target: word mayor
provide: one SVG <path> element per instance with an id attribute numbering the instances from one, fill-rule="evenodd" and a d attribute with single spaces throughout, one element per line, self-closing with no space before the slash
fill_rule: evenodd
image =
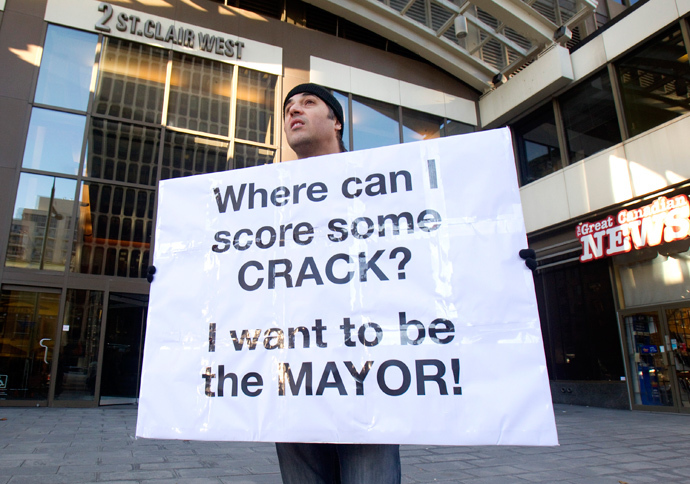
<path id="1" fill-rule="evenodd" d="M 417 395 L 426 395 L 428 382 L 442 395 L 449 395 L 446 377 L 447 369 L 445 363 L 436 359 L 416 359 L 411 369 L 405 362 L 391 358 L 378 365 L 372 360 L 356 365 L 351 361 L 344 361 L 340 365 L 333 361 L 326 362 L 321 371 L 318 383 L 315 387 L 314 374 L 316 370 L 312 362 L 301 362 L 298 372 L 289 362 L 278 362 L 277 368 L 278 396 L 292 395 L 319 396 L 332 388 L 341 396 L 348 395 L 345 380 L 356 395 L 364 395 L 364 383 L 375 368 L 375 383 L 382 392 L 390 396 L 401 396 L 410 389 L 414 375 Z M 262 394 L 263 378 L 259 372 L 249 372 L 243 375 L 225 371 L 225 365 L 218 365 L 216 374 L 210 366 L 201 375 L 205 382 L 205 395 L 209 397 L 223 397 L 228 393 L 234 397 L 238 396 L 240 387 L 244 395 L 254 397 Z M 420 320 L 408 319 L 405 312 L 399 312 L 399 337 L 401 346 L 422 344 L 428 335 L 430 341 L 438 345 L 446 345 L 453 341 L 455 328 L 451 321 L 441 318 L 433 320 L 427 328 Z M 294 350 L 296 334 L 302 335 L 302 349 L 310 348 L 310 328 L 301 326 L 287 329 L 289 343 L 285 345 L 285 333 L 279 328 L 270 328 L 265 331 L 263 345 L 266 350 L 289 348 Z M 258 328 L 253 334 L 245 328 L 239 338 L 235 329 L 230 331 L 235 351 L 255 350 L 262 331 Z M 358 333 L 360 343 L 365 346 L 377 346 L 383 338 L 382 328 L 377 323 L 369 322 L 360 326 Z M 452 388 L 452 395 L 462 395 L 462 389 L 459 385 L 460 373 L 459 359 L 455 358 L 451 360 Z M 339 327 L 343 331 L 344 345 L 349 347 L 356 346 L 352 330 L 357 328 L 347 318 L 343 318 L 343 324 Z M 327 329 L 318 318 L 312 328 L 316 337 L 316 345 L 319 349 L 328 347 L 323 334 Z M 367 329 L 375 330 L 375 338 L 366 338 Z M 211 328 L 211 339 L 215 340 L 215 328 Z"/>
<path id="2" fill-rule="evenodd" d="M 317 386 L 314 386 L 314 366 L 312 362 L 302 362 L 298 371 L 293 371 L 289 362 L 278 362 L 278 396 L 322 396 L 329 388 L 337 392 L 340 397 L 349 395 L 342 375 L 351 377 L 350 385 L 354 384 L 354 394 L 360 396 L 364 395 L 364 383 L 374 367 L 376 385 L 384 394 L 396 397 L 404 394 L 411 388 L 414 375 L 416 394 L 422 396 L 427 394 L 427 383 L 440 395 L 449 395 L 448 384 L 445 378 L 447 370 L 445 363 L 437 359 L 427 359 L 415 360 L 412 370 L 404 361 L 390 358 L 377 366 L 373 360 L 366 361 L 360 368 L 351 361 L 346 361 L 339 365 L 334 361 L 325 362 Z M 248 372 L 240 378 L 236 373 L 225 373 L 225 365 L 218 365 L 218 374 L 213 373 L 212 368 L 208 366 L 202 376 L 205 381 L 205 393 L 206 397 L 225 396 L 226 392 L 234 397 L 238 396 L 239 386 L 245 396 L 258 397 L 263 391 L 263 378 L 259 372 Z M 462 395 L 462 388 L 458 386 L 460 371 L 459 359 L 451 359 L 451 366 L 453 383 L 452 395 Z M 212 382 L 218 377 L 216 386 L 217 394 L 212 388 Z M 226 383 L 231 387 L 226 389 Z"/>
<path id="3" fill-rule="evenodd" d="M 657 246 L 664 242 L 668 243 L 686 238 L 690 235 L 690 206 L 687 195 L 679 195 L 670 199 L 662 196 L 655 200 L 652 204 L 635 209 L 620 211 L 615 218 L 611 216 L 593 223 L 583 223 L 577 226 L 576 234 L 582 245 L 581 263 L 604 257 L 629 252 L 634 249 Z"/>

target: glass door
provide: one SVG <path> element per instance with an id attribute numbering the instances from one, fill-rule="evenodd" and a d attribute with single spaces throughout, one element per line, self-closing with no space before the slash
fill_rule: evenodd
<path id="1" fill-rule="evenodd" d="M 665 309 L 665 314 L 669 331 L 669 345 L 671 349 L 672 359 L 671 364 L 673 365 L 677 384 L 678 404 L 681 410 L 690 411 L 690 347 L 690 311 L 689 307 Z"/>
<path id="2" fill-rule="evenodd" d="M 625 333 L 628 350 L 629 364 L 633 403 L 635 405 L 663 407 L 674 407 L 672 384 L 667 353 L 661 326 L 659 311 L 646 311 L 624 316 Z"/>
<path id="3" fill-rule="evenodd" d="M 110 293 L 108 302 L 100 393 L 100 405 L 136 403 L 138 399 L 142 358 L 143 344 L 148 304 L 148 295 L 121 293 Z"/>
<path id="4" fill-rule="evenodd" d="M 53 350 L 55 342 L 60 300 L 60 292 L 37 292 L 7 289 L 0 291 L 0 400 L 16 402 L 26 401 L 48 403 L 51 380 L 51 365 L 54 357 Z"/>
<path id="5" fill-rule="evenodd" d="M 633 406 L 642 409 L 661 409 L 666 408 L 672 411 L 690 412 L 690 327 L 690 307 L 681 307 L 675 308 L 667 306 L 623 314 L 623 319 L 628 355 L 628 364 L 630 371 L 630 387 L 632 391 Z"/>

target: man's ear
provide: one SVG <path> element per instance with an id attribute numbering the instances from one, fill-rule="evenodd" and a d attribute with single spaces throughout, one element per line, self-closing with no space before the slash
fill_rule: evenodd
<path id="1" fill-rule="evenodd" d="M 336 118 L 335 123 L 335 130 L 338 131 L 342 131 L 342 125 Z"/>

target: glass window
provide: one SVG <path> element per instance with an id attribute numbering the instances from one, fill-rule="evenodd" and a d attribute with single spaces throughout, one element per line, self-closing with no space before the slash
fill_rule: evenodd
<path id="1" fill-rule="evenodd" d="M 610 80 L 606 69 L 566 93 L 559 100 L 568 146 L 569 163 L 574 163 L 620 142 L 621 138 Z"/>
<path id="2" fill-rule="evenodd" d="M 23 162 L 23 167 L 33 169 L 75 175 L 77 174 L 80 160 L 86 117 L 79 115 L 37 108 L 33 108 L 32 111 Z"/>
<path id="3" fill-rule="evenodd" d="M 0 391 L 3 400 L 47 400 L 50 384 L 51 365 L 54 353 L 54 344 L 60 299 L 60 294 L 9 290 L 2 290 L 0 294 L 0 365 L 0 372 L 4 380 L 4 389 Z"/>
<path id="4" fill-rule="evenodd" d="M 213 61 L 198 57 L 182 54 L 175 54 L 170 84 L 170 96 L 167 123 L 171 126 L 223 136 L 229 136 L 230 101 L 232 93 L 232 65 Z"/>
<path id="5" fill-rule="evenodd" d="M 444 122 L 443 118 L 429 114 L 420 112 L 405 108 L 403 108 L 403 143 L 422 140 L 440 138 Z"/>
<path id="6" fill-rule="evenodd" d="M 657 37 L 640 49 L 620 61 L 617 67 L 627 125 L 630 136 L 634 136 L 690 111 L 690 102 L 688 86 L 690 82 L 690 66 L 680 29 L 676 27 Z"/>
<path id="7" fill-rule="evenodd" d="M 352 104 L 353 136 L 353 149 L 360 150 L 396 144 L 400 143 L 400 138 L 398 116 L 398 107 L 393 105 L 373 100 L 366 99 L 353 95 Z"/>
<path id="8" fill-rule="evenodd" d="M 98 85 L 96 89 L 95 108 L 96 113 L 133 120 L 154 123 L 161 123 L 161 118 L 167 67 L 167 51 L 153 47 L 108 37 L 105 42 L 105 47 L 101 59 Z"/>
<path id="9" fill-rule="evenodd" d="M 91 81 L 98 38 L 95 34 L 49 25 L 47 32 L 41 63 L 35 96 L 35 102 L 48 105 L 83 111 L 87 109 Z"/>
<path id="10" fill-rule="evenodd" d="M 275 91 L 277 76 L 243 68 L 239 68 L 239 74 L 237 98 L 237 116 L 235 136 L 239 139 L 269 144 L 274 144 L 275 118 Z"/>
<path id="11" fill-rule="evenodd" d="M 84 182 L 81 188 L 79 221 L 76 231 L 76 238 L 71 267 L 72 272 L 134 278 L 145 277 L 149 261 L 155 193 L 151 190 L 92 182 Z"/>
<path id="12" fill-rule="evenodd" d="M 99 291 L 71 289 L 67 291 L 60 343 L 55 390 L 55 400 L 83 400 L 90 401 L 94 399 L 100 339 L 101 320 L 103 307 L 103 292 Z"/>
<path id="13" fill-rule="evenodd" d="M 342 139 L 345 147 L 348 151 L 352 149 L 350 148 L 349 123 L 349 108 L 348 95 L 340 93 L 336 91 L 331 92 L 341 105 L 343 109 L 344 124 L 342 134 Z"/>
<path id="14" fill-rule="evenodd" d="M 517 148 L 517 154 L 520 167 L 522 185 L 532 182 L 553 172 L 560 168 L 560 152 L 552 103 L 548 103 L 511 127 L 513 131 Z"/>
<path id="15" fill-rule="evenodd" d="M 85 175 L 89 177 L 146 185 L 155 186 L 157 179 L 157 171 L 159 148 L 160 129 L 110 121 L 93 118 L 90 132 L 87 153 L 87 162 L 85 166 Z"/>
<path id="16" fill-rule="evenodd" d="M 72 227 L 72 215 L 76 186 L 76 181 L 67 179 L 26 173 L 21 173 L 10 232 L 5 265 L 9 267 L 16 267 L 49 270 L 63 271 L 65 268 Z"/>
<path id="17" fill-rule="evenodd" d="M 234 161 L 234 168 L 244 168 L 254 166 L 258 166 L 266 164 L 273 163 L 275 155 L 275 150 L 237 143 L 235 144 Z"/>
<path id="18" fill-rule="evenodd" d="M 228 141 L 206 138 L 191 134 L 181 133 L 170 130 L 165 134 L 163 161 L 161 171 L 161 179 L 176 178 L 200 174 L 223 171 L 228 169 L 227 154 L 229 145 Z"/>
<path id="19" fill-rule="evenodd" d="M 447 120 L 443 132 L 443 136 L 449 136 L 465 134 L 470 133 L 476 131 L 473 125 L 451 120 Z"/>

